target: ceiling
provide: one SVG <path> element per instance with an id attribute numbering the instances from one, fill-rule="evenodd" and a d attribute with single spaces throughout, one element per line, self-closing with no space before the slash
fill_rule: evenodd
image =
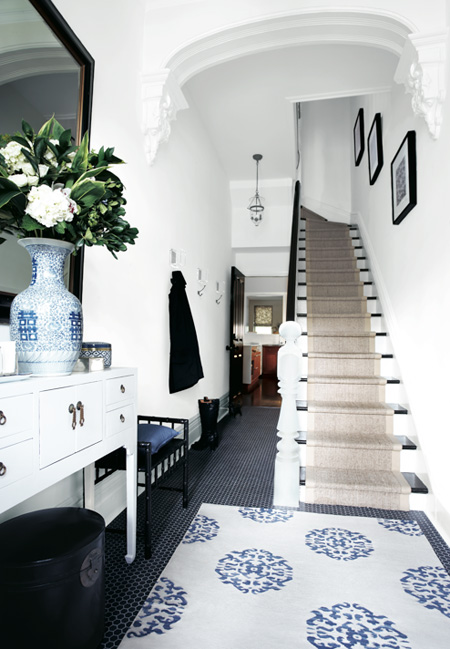
<path id="1" fill-rule="evenodd" d="M 182 88 L 190 105 L 197 108 L 207 131 L 230 180 L 247 180 L 254 177 L 255 169 L 252 157 L 253 153 L 261 153 L 264 157 L 260 165 L 260 179 L 293 178 L 295 166 L 294 101 L 312 101 L 330 98 L 354 96 L 390 90 L 398 60 L 396 55 L 386 50 L 363 45 L 331 44 L 305 44 L 296 47 L 287 47 L 249 55 L 210 67 L 194 76 Z"/>

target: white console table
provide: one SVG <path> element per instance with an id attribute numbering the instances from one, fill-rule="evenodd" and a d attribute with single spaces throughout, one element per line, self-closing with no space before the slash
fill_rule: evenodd
<path id="1" fill-rule="evenodd" d="M 137 475 L 136 445 L 137 441 L 136 384 L 136 370 L 127 368 L 111 368 L 96 372 L 83 372 L 61 377 L 35 377 L 7 382 L 0 380 L 0 513 L 5 511 L 77 471 L 85 468 L 85 506 L 94 510 L 94 462 L 119 447 L 126 448 L 127 546 L 126 562 L 131 563 L 136 555 L 136 509 Z"/>

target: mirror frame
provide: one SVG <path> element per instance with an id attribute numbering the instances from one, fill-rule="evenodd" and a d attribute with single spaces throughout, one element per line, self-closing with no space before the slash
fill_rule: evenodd
<path id="1" fill-rule="evenodd" d="M 72 56 L 80 67 L 80 83 L 78 100 L 76 140 L 79 144 L 84 133 L 90 134 L 92 107 L 94 71 L 94 59 L 90 54 L 54 5 L 51 0 L 28 0 L 62 44 Z M 81 247 L 72 259 L 69 289 L 78 299 L 82 300 L 84 256 L 84 247 Z M 0 291 L 0 324 L 9 324 L 10 305 L 15 295 Z"/>

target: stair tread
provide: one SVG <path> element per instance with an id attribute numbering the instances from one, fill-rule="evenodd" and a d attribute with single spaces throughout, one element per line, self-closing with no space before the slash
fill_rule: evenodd
<path id="1" fill-rule="evenodd" d="M 407 436 L 401 435 L 394 435 L 395 439 L 402 445 L 402 450 L 417 450 L 417 445 L 411 440 Z M 298 444 L 307 444 L 307 431 L 298 431 L 297 437 L 295 439 Z"/>
<path id="2" fill-rule="evenodd" d="M 297 410 L 308 410 L 316 412 L 333 412 L 343 414 L 350 414 L 355 413 L 355 409 L 359 410 L 359 414 L 375 414 L 384 412 L 389 415 L 391 411 L 396 414 L 408 414 L 408 409 L 398 403 L 382 403 L 376 404 L 368 402 L 340 402 L 308 401 L 297 399 L 296 402 Z M 365 412 L 361 411 L 365 408 Z"/>
<path id="3" fill-rule="evenodd" d="M 407 494 L 411 492 L 411 487 L 401 472 L 376 470 L 370 471 L 355 469 L 339 469 L 319 467 L 306 467 L 306 485 L 312 487 L 320 485 L 326 485 L 330 488 L 353 489 L 357 489 L 363 491 L 375 491 L 401 493 Z"/>
<path id="4" fill-rule="evenodd" d="M 340 433 L 324 431 L 309 431 L 307 444 L 312 446 L 321 447 L 346 448 L 374 450 L 393 450 L 400 451 L 402 447 L 401 442 L 393 435 L 382 434 L 348 433 Z"/>
<path id="5" fill-rule="evenodd" d="M 344 376 L 322 375 L 308 375 L 307 382 L 313 384 L 317 383 L 355 385 L 387 385 L 387 379 L 380 376 Z"/>
<path id="6" fill-rule="evenodd" d="M 371 338 L 376 336 L 376 332 L 368 331 L 370 332 L 365 332 L 345 333 L 347 332 L 339 333 L 340 332 L 332 333 L 334 332 L 326 333 L 328 332 L 320 333 L 313 333 L 308 336 L 312 337 L 317 337 L 341 338 L 339 337 L 347 338 L 351 338 L 355 337 L 360 338 L 365 337 L 363 338 L 371 337 Z"/>
<path id="7" fill-rule="evenodd" d="M 382 355 L 380 353 L 370 352 L 363 352 L 359 353 L 351 352 L 308 352 L 308 358 L 328 358 L 336 360 L 349 359 L 357 359 L 355 360 L 364 359 L 381 359 Z"/>
<path id="8" fill-rule="evenodd" d="M 337 302 L 335 301 L 344 302 L 367 302 L 367 296 L 343 296 L 345 297 L 337 296 L 308 296 L 306 297 L 300 297 L 297 299 L 306 299 L 310 302 L 314 301 Z"/>
<path id="9" fill-rule="evenodd" d="M 392 414 L 394 409 L 385 403 L 361 402 L 352 401 L 352 402 L 341 401 L 337 402 L 331 401 L 307 401 L 307 410 L 310 412 L 331 412 L 343 414 Z"/>
<path id="10" fill-rule="evenodd" d="M 402 472 L 402 475 L 410 486 L 411 490 L 411 493 L 420 493 L 424 494 L 428 493 L 428 489 L 419 477 L 415 474 L 411 472 Z M 305 479 L 306 471 L 305 467 L 300 467 L 300 485 L 305 485 Z"/>

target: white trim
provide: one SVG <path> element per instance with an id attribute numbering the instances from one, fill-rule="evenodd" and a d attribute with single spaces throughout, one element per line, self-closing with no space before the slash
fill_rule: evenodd
<path id="1" fill-rule="evenodd" d="M 286 98 L 289 102 L 295 103 L 311 101 L 332 99 L 339 98 L 345 98 L 357 96 L 370 95 L 382 93 L 390 93 L 392 90 L 392 86 L 381 86 L 375 87 L 357 88 L 331 92 L 317 93 L 306 95 L 291 96 Z"/>
<path id="2" fill-rule="evenodd" d="M 301 202 L 303 207 L 323 216 L 325 218 L 330 221 L 336 221 L 348 223 L 351 223 L 352 213 L 349 211 L 324 202 L 304 195 Z"/>
<path id="3" fill-rule="evenodd" d="M 408 34 L 416 28 L 403 17 L 397 14 L 378 10 L 372 13 L 364 9 L 336 8 L 321 7 L 313 10 L 309 9 L 292 12 L 282 12 L 238 22 L 221 29 L 212 30 L 192 39 L 170 53 L 163 66 L 172 69 L 181 87 L 193 76 L 210 67 L 242 56 L 279 48 L 309 44 L 338 43 L 362 44 L 384 49 L 400 56 Z M 319 28 L 320 33 L 310 34 L 311 28 Z M 335 27 L 340 27 L 340 34 L 335 33 Z"/>

